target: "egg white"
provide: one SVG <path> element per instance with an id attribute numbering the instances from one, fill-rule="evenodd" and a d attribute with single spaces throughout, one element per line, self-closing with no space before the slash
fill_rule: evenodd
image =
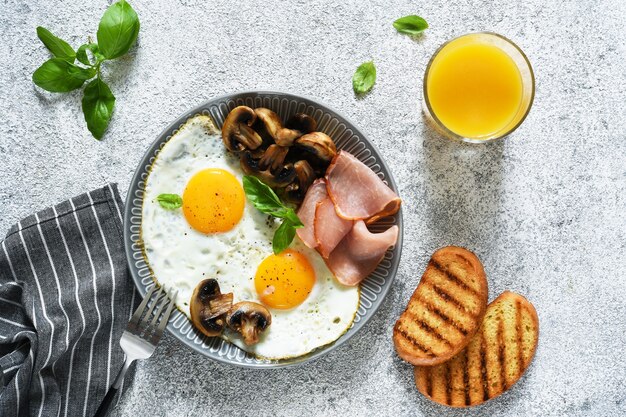
<path id="1" fill-rule="evenodd" d="M 233 292 L 234 302 L 246 300 L 260 302 L 254 286 L 254 278 L 258 265 L 272 253 L 272 238 L 278 222 L 257 210 L 247 201 L 241 221 L 231 231 L 215 234 L 203 234 L 190 227 L 181 210 L 167 210 L 161 207 L 156 199 L 159 194 L 166 193 L 182 194 L 189 180 L 198 171 L 209 168 L 220 168 L 230 172 L 241 182 L 243 177 L 238 158 L 224 148 L 220 134 L 209 116 L 196 116 L 188 121 L 162 148 L 153 162 L 146 184 L 142 213 L 141 234 L 145 257 L 156 280 L 167 289 L 174 288 L 178 289 L 177 307 L 189 317 L 189 302 L 194 289 L 205 278 L 216 278 L 223 293 Z M 258 344 L 248 347 L 235 332 L 225 331 L 223 337 L 243 349 L 261 357 L 276 359 L 300 356 L 337 339 L 352 325 L 359 303 L 359 287 L 348 287 L 338 283 L 319 254 L 306 246 L 296 237 L 290 247 L 306 256 L 315 271 L 316 283 L 304 303 L 290 310 L 269 309 L 272 315 L 272 324 L 262 335 Z"/>

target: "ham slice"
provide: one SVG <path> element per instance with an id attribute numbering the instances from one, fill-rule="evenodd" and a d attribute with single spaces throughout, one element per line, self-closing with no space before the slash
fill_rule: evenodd
<path id="1" fill-rule="evenodd" d="M 372 233 L 368 230 L 364 221 L 357 221 L 351 230 L 332 252 L 327 261 L 327 265 L 341 284 L 352 286 L 356 286 L 371 273 L 375 270 L 378 265 L 383 258 L 387 250 L 396 243 L 398 235 L 398 227 L 395 225 L 381 233 Z"/>
<path id="2" fill-rule="evenodd" d="M 317 203 L 328 198 L 325 181 L 323 178 L 315 181 L 311 184 L 297 213 L 298 216 L 304 225 L 304 227 L 296 230 L 296 232 L 300 239 L 310 248 L 315 248 L 317 244 L 314 233 L 314 222 Z"/>
<path id="3" fill-rule="evenodd" d="M 317 244 L 317 248 L 322 257 L 327 258 L 344 237 L 349 233 L 353 226 L 353 221 L 344 219 L 338 216 L 335 210 L 335 206 L 331 199 L 327 197 L 323 200 L 317 203 L 316 207 L 314 223 L 314 234 Z"/>
<path id="4" fill-rule="evenodd" d="M 344 219 L 353 220 L 366 220 L 370 224 L 382 217 L 395 214 L 400 208 L 401 200 L 370 168 L 346 151 L 340 151 L 332 161 L 326 173 L 327 191 L 335 206 L 338 215 Z"/>

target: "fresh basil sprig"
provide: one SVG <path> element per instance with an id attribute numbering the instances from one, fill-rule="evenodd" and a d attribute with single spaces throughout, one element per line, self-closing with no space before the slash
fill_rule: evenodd
<path id="1" fill-rule="evenodd" d="M 243 187 L 247 197 L 258 210 L 271 216 L 283 219 L 282 223 L 275 232 L 272 243 L 274 253 L 279 254 L 290 245 L 295 235 L 297 228 L 304 227 L 293 208 L 285 206 L 280 199 L 270 187 L 259 179 L 253 176 L 243 176 Z"/>
<path id="2" fill-rule="evenodd" d="M 38 86 L 50 92 L 70 92 L 83 86 L 85 82 L 95 77 L 85 88 L 82 101 L 82 108 L 88 129 L 97 140 L 102 138 L 110 122 L 115 102 L 115 98 L 107 84 L 102 80 L 101 67 L 103 62 L 117 58 L 127 53 L 136 41 L 140 26 L 138 16 L 131 6 L 124 0 L 119 0 L 108 8 L 101 19 L 97 33 L 98 43 L 89 42 L 80 46 L 76 51 L 66 42 L 42 27 L 37 27 L 37 35 L 54 57 L 43 63 L 33 74 L 33 82 Z M 89 50 L 91 57 L 86 54 Z"/>
<path id="3" fill-rule="evenodd" d="M 161 194 L 157 196 L 157 200 L 161 206 L 166 209 L 171 210 L 177 209 L 181 207 L 183 202 L 182 198 L 176 194 Z"/>
<path id="4" fill-rule="evenodd" d="M 416 35 L 420 34 L 429 27 L 425 19 L 419 16 L 415 15 L 410 15 L 397 19 L 393 24 L 394 27 L 398 32 L 411 35 Z"/>
<path id="5" fill-rule="evenodd" d="M 369 61 L 362 64 L 358 67 L 354 75 L 352 80 L 354 92 L 357 94 L 363 94 L 371 90 L 376 80 L 376 68 L 373 61 Z"/>

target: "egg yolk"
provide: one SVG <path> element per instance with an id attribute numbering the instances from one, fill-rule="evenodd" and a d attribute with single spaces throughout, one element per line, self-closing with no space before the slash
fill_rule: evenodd
<path id="1" fill-rule="evenodd" d="M 298 306 L 309 296 L 315 282 L 315 271 L 305 256 L 298 252 L 288 249 L 277 255 L 271 255 L 262 261 L 257 270 L 255 278 L 255 288 L 262 303 L 270 307 L 278 309 L 289 309 Z"/>
<path id="2" fill-rule="evenodd" d="M 243 187 L 234 175 L 222 169 L 211 168 L 200 171 L 191 178 L 184 191 L 183 198 L 183 212 L 187 221 L 192 228 L 203 233 L 214 233 L 225 232 L 232 229 L 242 218 L 245 202 Z"/>

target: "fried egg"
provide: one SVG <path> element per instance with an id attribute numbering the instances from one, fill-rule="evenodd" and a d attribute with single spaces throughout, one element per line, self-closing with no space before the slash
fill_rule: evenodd
<path id="1" fill-rule="evenodd" d="M 300 356 L 334 341 L 350 328 L 359 305 L 359 288 L 339 284 L 319 254 L 302 243 L 297 236 L 288 249 L 277 255 L 272 252 L 272 238 L 280 222 L 260 212 L 246 199 L 242 184 L 243 175 L 238 158 L 224 148 L 220 134 L 209 116 L 195 116 L 179 129 L 158 153 L 151 167 L 146 184 L 142 212 L 141 235 L 145 257 L 155 279 L 167 289 L 178 289 L 177 306 L 185 315 L 190 316 L 189 303 L 194 289 L 202 279 L 216 278 L 222 293 L 233 292 L 233 302 L 252 301 L 264 304 L 272 313 L 272 323 L 255 345 L 247 346 L 237 333 L 226 330 L 222 337 L 243 349 L 263 358 L 276 359 Z M 180 209 L 168 210 L 159 205 L 157 198 L 161 194 L 179 194 L 184 202 Z"/>

